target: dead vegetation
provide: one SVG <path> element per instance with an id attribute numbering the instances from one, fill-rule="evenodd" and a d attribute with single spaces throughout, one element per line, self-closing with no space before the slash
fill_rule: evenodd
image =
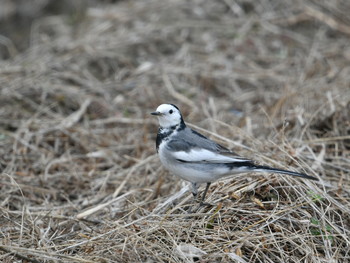
<path id="1" fill-rule="evenodd" d="M 72 23 L 71 15 L 52 15 L 35 21 L 31 28 L 29 49 L 0 62 L 0 113 L 1 225 L 0 260 L 4 262 L 223 262 L 348 262 L 350 255 L 350 88 L 349 3 L 345 1 L 267 1 L 153 0 L 149 1 L 124 1 L 87 7 L 84 14 Z M 162 102 L 173 102 L 181 108 L 187 120 L 207 135 L 245 156 L 249 156 L 263 164 L 305 172 L 320 179 L 317 183 L 279 175 L 253 174 L 238 176 L 213 184 L 208 194 L 208 200 L 214 207 L 205 207 L 190 215 L 184 210 L 192 198 L 188 190 L 188 185 L 164 171 L 155 152 L 156 121 L 148 115 Z M 0 39 L 1 45 L 13 51 L 13 45 Z"/>

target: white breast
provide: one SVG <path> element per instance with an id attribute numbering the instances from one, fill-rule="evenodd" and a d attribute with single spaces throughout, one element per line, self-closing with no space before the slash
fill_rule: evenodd
<path id="1" fill-rule="evenodd" d="M 166 141 L 163 141 L 159 146 L 158 152 L 159 154 L 160 160 L 163 165 L 170 173 L 180 177 L 181 178 L 190 182 L 203 183 L 211 182 L 217 180 L 223 176 L 230 173 L 230 169 L 224 166 L 220 166 L 219 164 L 206 164 L 186 163 L 176 160 L 176 154 L 167 150 L 166 145 Z"/>

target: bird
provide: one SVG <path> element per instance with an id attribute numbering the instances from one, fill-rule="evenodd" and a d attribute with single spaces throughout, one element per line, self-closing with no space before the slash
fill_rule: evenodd
<path id="1" fill-rule="evenodd" d="M 216 181 L 227 176 L 237 174 L 253 172 L 258 172 L 284 174 L 312 180 L 318 180 L 317 178 L 302 173 L 265 166 L 256 164 L 253 160 L 239 156 L 234 152 L 210 139 L 198 132 L 186 126 L 181 112 L 177 106 L 173 104 L 162 104 L 157 107 L 156 112 L 151 112 L 151 114 L 158 117 L 159 127 L 156 139 L 156 149 L 163 166 L 171 173 L 187 181 L 191 182 L 192 186 L 192 193 L 195 200 L 198 198 L 198 188 L 200 184 L 206 183 L 205 189 L 201 198 L 200 205 L 204 205 L 205 197 L 211 184 Z"/>

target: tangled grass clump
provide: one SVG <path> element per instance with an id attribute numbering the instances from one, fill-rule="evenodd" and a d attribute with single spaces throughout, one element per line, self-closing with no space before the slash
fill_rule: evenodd
<path id="1" fill-rule="evenodd" d="M 36 20 L 30 31 L 30 47 L 0 62 L 0 187 L 0 235 L 0 262 L 53 262 L 347 262 L 350 255 L 350 120 L 349 13 L 350 7 L 347 2 L 311 1 L 215 1 L 154 0 L 150 1 L 123 1 L 87 6 L 77 21 L 66 15 L 51 15 Z M 156 122 L 148 114 L 163 102 L 172 102 L 180 106 L 192 126 L 238 153 L 268 165 L 304 172 L 320 179 L 318 183 L 279 175 L 256 173 L 231 177 L 213 184 L 206 197 L 213 207 L 202 207 L 190 215 L 185 211 L 192 198 L 187 184 L 170 175 L 161 167 L 155 150 Z"/>

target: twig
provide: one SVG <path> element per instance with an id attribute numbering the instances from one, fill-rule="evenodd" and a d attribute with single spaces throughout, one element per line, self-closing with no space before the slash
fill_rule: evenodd
<path id="1" fill-rule="evenodd" d="M 0 245 L 0 250 L 1 250 L 7 253 L 12 254 L 16 257 L 22 260 L 34 263 L 39 263 L 41 262 L 33 258 L 30 258 L 26 256 L 22 255 L 19 253 L 6 248 L 4 246 Z M 11 248 L 10 246 L 9 248 Z"/>

